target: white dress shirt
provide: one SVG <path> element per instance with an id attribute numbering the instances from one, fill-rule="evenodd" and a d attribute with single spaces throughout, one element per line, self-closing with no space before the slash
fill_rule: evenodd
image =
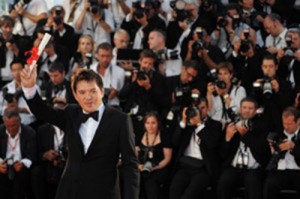
<path id="1" fill-rule="evenodd" d="M 184 153 L 185 156 L 187 156 L 195 158 L 201 160 L 203 160 L 203 158 L 200 147 L 201 140 L 199 136 L 196 134 L 199 133 L 204 127 L 205 129 L 205 124 L 201 124 L 196 128 L 191 137 L 190 142 Z"/>
<path id="2" fill-rule="evenodd" d="M 243 163 L 248 164 L 246 165 L 248 169 L 257 169 L 259 167 L 259 163 L 257 162 L 253 156 L 253 154 L 251 152 L 250 147 L 246 147 L 244 143 L 241 141 L 240 140 L 240 144 L 238 149 L 231 164 L 234 167 L 236 167 L 238 162 L 239 154 L 241 151 L 243 154 L 247 154 L 248 158 L 248 160 Z"/>
<path id="3" fill-rule="evenodd" d="M 300 168 L 297 164 L 294 157 L 291 153 L 290 151 L 287 151 L 284 158 L 279 160 L 278 165 L 278 170 L 284 170 L 289 169 L 296 170 L 300 170 Z M 286 138 L 291 141 L 294 136 L 298 136 L 297 135 L 299 131 L 299 127 L 295 132 L 296 133 L 290 134 L 285 131 L 284 130 L 284 134 L 288 137 Z"/>
<path id="4" fill-rule="evenodd" d="M 285 36 L 287 32 L 287 31 L 286 27 L 283 32 L 278 35 L 277 37 L 273 37 L 272 35 L 268 35 L 266 39 L 265 45 L 266 47 L 270 47 L 272 46 L 277 48 L 278 49 L 282 49 L 286 47 L 287 45 L 286 46 Z"/>
<path id="5" fill-rule="evenodd" d="M 57 126 L 53 125 L 54 131 L 55 129 L 54 140 L 54 150 L 58 151 L 60 150 L 62 145 L 63 145 L 64 132 L 59 128 Z"/>

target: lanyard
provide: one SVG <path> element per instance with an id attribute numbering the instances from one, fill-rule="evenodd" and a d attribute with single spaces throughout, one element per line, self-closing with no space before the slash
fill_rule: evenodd
<path id="1" fill-rule="evenodd" d="M 17 135 L 17 138 L 16 138 L 14 143 L 13 146 L 9 140 L 9 136 L 7 139 L 7 146 L 12 150 L 10 151 L 14 154 L 18 145 L 19 139 L 19 135 Z"/>

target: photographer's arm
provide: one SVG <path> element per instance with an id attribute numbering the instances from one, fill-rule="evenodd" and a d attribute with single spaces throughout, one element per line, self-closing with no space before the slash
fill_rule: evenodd
<path id="1" fill-rule="evenodd" d="M 40 19 L 47 18 L 47 13 L 44 13 L 44 12 L 37 15 L 34 15 L 26 11 L 23 6 L 19 6 L 21 7 L 15 8 L 18 14 L 31 20 L 32 22 L 37 23 Z"/>
<path id="2" fill-rule="evenodd" d="M 78 18 L 77 21 L 76 21 L 74 26 L 75 30 L 80 30 L 82 27 L 83 21 L 84 23 L 85 16 L 87 13 L 87 11 L 90 7 L 90 3 L 87 1 L 85 1 L 83 11 L 82 9 L 81 13 Z"/>

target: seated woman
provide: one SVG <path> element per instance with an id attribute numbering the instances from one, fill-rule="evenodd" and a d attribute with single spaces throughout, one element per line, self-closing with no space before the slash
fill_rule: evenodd
<path id="1" fill-rule="evenodd" d="M 172 152 L 171 143 L 170 139 L 161 130 L 161 126 L 160 121 L 156 113 L 148 113 L 145 117 L 144 122 L 145 132 L 141 140 L 136 141 L 136 150 L 139 162 L 138 168 L 141 173 L 141 182 L 142 188 L 147 199 L 155 199 L 159 198 L 160 194 L 160 185 L 165 183 L 167 180 L 169 175 L 169 171 L 168 166 L 171 160 Z"/>

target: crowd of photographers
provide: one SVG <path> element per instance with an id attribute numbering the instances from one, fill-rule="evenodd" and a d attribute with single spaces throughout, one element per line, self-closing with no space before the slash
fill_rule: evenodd
<path id="1" fill-rule="evenodd" d="M 207 198 L 234 198 L 240 191 L 245 199 L 272 199 L 281 197 L 281 190 L 294 190 L 300 193 L 300 22 L 296 0 L 144 0 L 68 0 L 48 9 L 44 0 L 11 0 L 0 2 L 0 114 L 2 119 L 0 127 L 0 176 L 1 198 L 7 199 L 11 198 L 18 199 L 31 198 L 36 199 L 53 198 L 65 165 L 68 153 L 63 129 L 36 119 L 26 104 L 21 88 L 20 73 L 27 61 L 33 58 L 38 59 L 38 73 L 37 90 L 50 107 L 62 108 L 71 103 L 76 103 L 71 90 L 72 76 L 84 68 L 92 69 L 102 77 L 104 88 L 104 103 L 128 114 L 132 119 L 141 176 L 141 198 L 153 199 L 160 198 L 180 199 Z M 52 35 L 51 39 L 39 57 L 35 52 L 46 32 Z M 122 194 L 122 161 L 119 166 L 121 198 Z"/>

